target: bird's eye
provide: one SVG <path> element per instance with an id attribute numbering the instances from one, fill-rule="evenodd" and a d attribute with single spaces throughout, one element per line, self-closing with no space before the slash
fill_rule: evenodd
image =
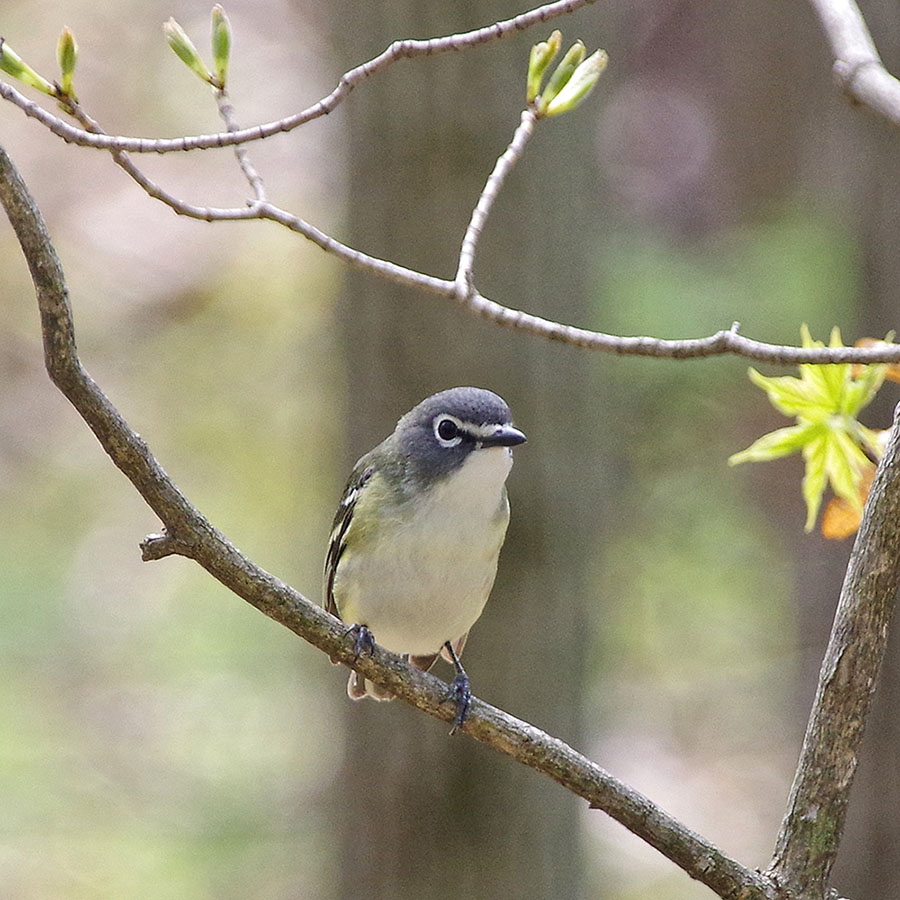
<path id="1" fill-rule="evenodd" d="M 442 444 L 446 446 L 451 446 L 457 444 L 461 440 L 460 430 L 457 422 L 451 418 L 447 417 L 441 417 L 434 424 L 435 433 Z"/>
<path id="2" fill-rule="evenodd" d="M 438 434 L 440 438 L 448 442 L 458 435 L 458 428 L 455 422 L 450 419 L 443 419 L 438 424 Z"/>

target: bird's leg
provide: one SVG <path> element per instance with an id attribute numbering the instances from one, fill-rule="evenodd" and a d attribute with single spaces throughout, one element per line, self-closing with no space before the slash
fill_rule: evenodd
<path id="1" fill-rule="evenodd" d="M 375 645 L 375 641 L 372 632 L 365 625 L 359 624 L 354 624 L 347 628 L 345 634 L 349 636 L 354 636 L 354 653 L 356 658 L 363 654 L 371 655 Z"/>
<path id="2" fill-rule="evenodd" d="M 471 695 L 469 678 L 462 665 L 459 658 L 450 641 L 446 641 L 444 645 L 450 656 L 457 673 L 447 692 L 445 699 L 456 701 L 457 710 L 450 733 L 451 736 L 462 726 L 468 713 L 471 701 Z"/>

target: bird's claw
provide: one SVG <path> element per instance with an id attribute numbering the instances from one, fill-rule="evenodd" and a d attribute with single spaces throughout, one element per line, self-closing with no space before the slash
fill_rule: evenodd
<path id="1" fill-rule="evenodd" d="M 375 641 L 372 632 L 365 625 L 355 624 L 348 627 L 345 633 L 348 636 L 354 636 L 354 656 L 358 659 L 362 654 L 371 655 L 374 649 Z"/>
<path id="2" fill-rule="evenodd" d="M 465 721 L 471 704 L 472 695 L 468 676 L 464 673 L 459 673 L 450 684 L 444 698 L 445 702 L 451 700 L 455 702 L 457 709 L 450 733 L 451 737 L 461 728 Z"/>

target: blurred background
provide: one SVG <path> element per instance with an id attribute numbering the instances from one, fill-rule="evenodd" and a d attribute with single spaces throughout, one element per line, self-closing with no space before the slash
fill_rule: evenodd
<path id="1" fill-rule="evenodd" d="M 513 518 L 493 596 L 465 651 L 476 694 L 571 743 L 749 866 L 765 866 L 780 822 L 850 545 L 804 534 L 799 460 L 729 470 L 726 457 L 782 423 L 736 358 L 680 362 L 594 356 L 471 319 L 449 303 L 352 272 L 296 236 L 267 223 L 208 224 L 183 220 L 142 194 L 102 153 L 66 146 L 11 106 L 1 108 L 0 135 L 44 212 L 68 275 L 83 362 L 192 500 L 253 559 L 316 600 L 330 518 L 352 461 L 386 435 L 400 414 L 434 390 L 469 382 L 501 392 L 529 437 L 510 479 Z M 21 253 L 4 219 L 0 236 L 0 898 L 408 898 L 481 897 L 699 900 L 712 895 L 612 821 L 546 780 L 402 705 L 349 704 L 344 671 L 178 558 L 142 565 L 136 544 L 159 525 L 43 373 L 37 308 Z M 820 26 L 804 3 L 601 3 L 552 24 L 612 57 L 602 85 L 580 111 L 542 125 L 496 205 L 478 255 L 477 283 L 490 298 L 546 316 L 618 333 L 689 338 L 740 322 L 751 337 L 797 344 L 802 321 L 821 339 L 837 324 L 848 341 L 897 328 L 900 134 L 837 95 Z M 519 120 L 528 50 L 549 26 L 470 51 L 403 63 L 359 87 L 334 115 L 249 148 L 274 201 L 363 250 L 449 277 L 476 195 Z M 111 132 L 165 137 L 221 130 L 211 96 L 166 47 L 159 25 L 172 14 L 205 48 L 209 10 L 206 2 L 4 2 L 0 33 L 33 66 L 52 78 L 58 32 L 68 24 L 81 45 L 76 87 L 85 108 Z M 232 1 L 226 7 L 235 34 L 230 90 L 242 124 L 270 121 L 309 105 L 332 88 L 340 74 L 398 39 L 463 31 L 524 10 L 516 0 Z M 900 896 L 897 641 L 869 729 L 834 882 L 844 895 L 875 900 Z M 173 194 L 202 205 L 239 206 L 249 194 L 229 151 L 139 159 Z M 888 68 L 900 66 L 900 16 L 892 0 L 872 0 L 863 7 Z M 897 390 L 889 384 L 866 423 L 885 428 Z"/>

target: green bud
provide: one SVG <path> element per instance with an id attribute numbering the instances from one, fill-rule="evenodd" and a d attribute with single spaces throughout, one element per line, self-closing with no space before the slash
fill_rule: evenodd
<path id="1" fill-rule="evenodd" d="M 562 35 L 559 29 L 553 31 L 549 37 L 547 42 L 551 47 L 554 57 L 558 53 L 561 48 L 562 40 Z"/>
<path id="2" fill-rule="evenodd" d="M 530 53 L 527 81 L 527 102 L 531 103 L 539 94 L 544 77 L 548 68 L 560 49 L 562 37 L 560 30 L 555 30 L 547 41 L 540 42 L 532 47 Z"/>
<path id="3" fill-rule="evenodd" d="M 77 100 L 73 87 L 73 79 L 77 58 L 77 45 L 72 32 L 68 27 L 64 27 L 59 39 L 57 49 L 57 57 L 61 72 L 60 89 L 66 97 Z"/>
<path id="4" fill-rule="evenodd" d="M 543 114 L 549 117 L 561 114 L 575 109 L 593 89 L 597 83 L 608 62 L 608 57 L 605 51 L 599 50 L 578 65 L 571 77 L 565 85 L 546 107 Z"/>
<path id="5" fill-rule="evenodd" d="M 195 47 L 183 29 L 174 19 L 170 18 L 163 26 L 164 34 L 169 45 L 179 58 L 202 80 L 213 85 L 214 79 L 207 67 L 200 57 Z"/>
<path id="6" fill-rule="evenodd" d="M 229 21 L 221 5 L 217 4 L 212 8 L 212 50 L 213 64 L 217 85 L 220 89 L 225 90 L 231 44 L 231 30 Z"/>
<path id="7" fill-rule="evenodd" d="M 51 96 L 56 96 L 57 92 L 56 86 L 38 74 L 17 55 L 1 37 L 0 39 L 0 69 L 23 83 Z"/>
<path id="8" fill-rule="evenodd" d="M 543 115 L 551 102 L 570 79 L 578 66 L 584 59 L 586 53 L 584 43 L 579 40 L 575 42 L 565 55 L 550 78 L 546 87 L 542 93 L 538 106 L 538 114 Z"/>

